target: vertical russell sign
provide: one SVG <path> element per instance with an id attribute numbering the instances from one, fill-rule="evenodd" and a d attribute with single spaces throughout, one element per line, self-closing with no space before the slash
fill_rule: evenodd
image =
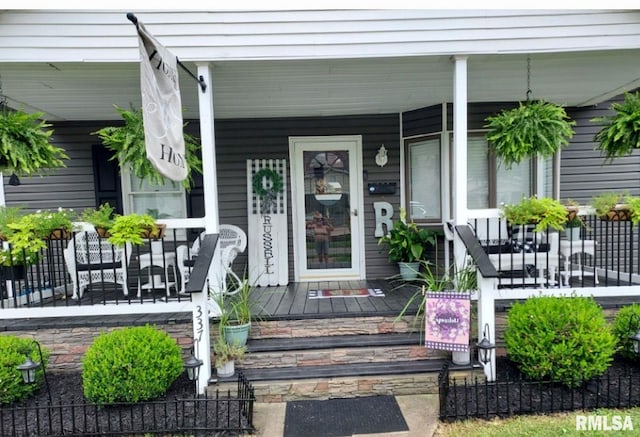
<path id="1" fill-rule="evenodd" d="M 257 160 L 247 160 L 248 214 L 248 235 L 249 279 L 251 283 L 260 286 L 286 285 L 288 281 L 288 241 L 286 187 L 286 160 Z"/>
<path id="2" fill-rule="evenodd" d="M 177 67 L 177 58 L 157 41 L 145 28 L 142 23 L 137 22 L 136 26 L 138 31 L 141 62 L 141 82 L 142 106 L 147 157 L 160 174 L 174 181 L 183 181 L 187 176 L 187 167 L 185 161 L 185 152 L 181 98 L 179 86 Z"/>

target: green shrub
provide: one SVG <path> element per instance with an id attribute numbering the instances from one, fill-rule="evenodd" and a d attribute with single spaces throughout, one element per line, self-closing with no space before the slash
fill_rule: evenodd
<path id="1" fill-rule="evenodd" d="M 36 373 L 36 383 L 32 384 L 23 383 L 21 372 L 16 368 L 25 362 L 28 354 L 34 362 L 40 362 L 40 357 L 36 346 L 32 344 L 32 339 L 12 336 L 0 335 L 0 404 L 8 404 L 25 399 L 33 393 L 40 387 L 44 379 L 42 366 Z M 42 346 L 43 366 L 47 366 L 49 355 L 49 351 Z"/>
<path id="2" fill-rule="evenodd" d="M 83 359 L 82 368 L 83 387 L 86 398 L 94 403 L 105 404 L 120 402 L 137 402 L 151 399 L 161 396 L 166 391 L 182 372 L 183 368 L 180 348 L 168 334 L 152 326 L 130 327 L 108 333 L 104 333 L 97 337 L 87 351 Z"/>
<path id="3" fill-rule="evenodd" d="M 535 380 L 551 380 L 558 381 L 570 386 L 577 386 L 584 380 L 603 374 L 609 366 L 616 350 L 615 339 L 599 305 L 592 298 L 582 297 L 535 297 L 527 300 L 523 303 L 516 303 L 509 312 L 505 334 L 506 347 L 509 358 L 517 364 L 524 375 Z"/>
<path id="4" fill-rule="evenodd" d="M 617 313 L 614 319 L 613 326 L 613 333 L 617 341 L 618 353 L 625 358 L 633 359 L 637 359 L 638 355 L 633 350 L 633 343 L 628 337 L 631 335 L 635 334 L 640 327 L 640 305 L 636 304 L 632 304 L 621 308 Z M 631 323 L 631 320 L 634 314 L 639 317 Z"/>

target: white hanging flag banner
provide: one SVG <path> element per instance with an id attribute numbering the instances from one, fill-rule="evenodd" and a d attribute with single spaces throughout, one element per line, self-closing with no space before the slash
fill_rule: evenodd
<path id="1" fill-rule="evenodd" d="M 146 150 L 147 157 L 160 174 L 174 181 L 183 181 L 187 176 L 187 169 L 186 165 L 181 98 L 179 86 L 176 56 L 160 44 L 145 28 L 142 23 L 137 22 L 141 63 L 141 81 L 142 105 Z"/>

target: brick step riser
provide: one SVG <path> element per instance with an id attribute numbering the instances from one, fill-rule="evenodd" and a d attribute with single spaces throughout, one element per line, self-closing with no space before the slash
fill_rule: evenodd
<path id="1" fill-rule="evenodd" d="M 358 377 L 323 378 L 319 379 L 279 381 L 262 381 L 252 382 L 258 402 L 284 402 L 309 399 L 327 399 L 382 395 L 438 394 L 438 375 L 436 371 L 431 373 Z M 225 390 L 228 383 L 220 384 L 220 388 Z M 210 386 L 211 390 L 217 386 Z"/>
<path id="2" fill-rule="evenodd" d="M 241 363 L 241 367 L 256 369 L 282 367 L 297 367 L 323 365 L 334 365 L 379 362 L 387 362 L 410 361 L 447 358 L 450 353 L 443 351 L 431 350 L 419 345 L 402 345 L 400 346 L 354 347 L 343 347 L 328 349 L 319 349 L 247 353 Z"/>
<path id="3" fill-rule="evenodd" d="M 292 338 L 363 334 L 377 334 L 394 333 L 415 332 L 420 330 L 420 326 L 414 323 L 414 317 L 410 316 L 397 321 L 395 317 L 381 317 L 341 318 L 323 319 L 315 319 L 263 321 L 252 322 L 250 338 L 254 339 L 269 338 Z"/>

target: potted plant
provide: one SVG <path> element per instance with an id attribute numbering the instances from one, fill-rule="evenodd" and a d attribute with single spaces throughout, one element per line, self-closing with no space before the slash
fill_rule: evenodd
<path id="1" fill-rule="evenodd" d="M 424 251 L 430 246 L 436 244 L 436 238 L 437 232 L 426 228 L 420 227 L 414 222 L 406 223 L 406 211 L 401 209 L 399 221 L 393 223 L 392 229 L 389 230 L 388 234 L 382 237 L 378 240 L 378 244 L 386 246 L 388 250 L 388 254 L 390 262 L 398 262 L 402 278 L 406 280 L 411 280 L 416 278 L 419 270 Z"/>
<path id="2" fill-rule="evenodd" d="M 226 291 L 234 288 L 233 294 L 225 294 L 224 291 L 218 300 L 221 311 L 220 320 L 222 337 L 229 343 L 244 346 L 247 342 L 251 325 L 253 304 L 250 300 L 253 288 L 247 278 L 243 277 L 237 285 L 230 281 Z"/>
<path id="3" fill-rule="evenodd" d="M 37 211 L 36 213 L 25 216 L 21 219 L 33 219 L 37 235 L 41 238 L 48 239 L 69 239 L 73 226 L 73 221 L 75 214 L 73 210 L 59 207 L 57 210 L 51 210 Z"/>
<path id="4" fill-rule="evenodd" d="M 601 129 L 594 135 L 594 140 L 599 143 L 598 148 L 605 153 L 607 160 L 611 160 L 616 157 L 624 156 L 629 154 L 635 149 L 640 148 L 640 90 L 633 93 L 625 93 L 624 102 L 620 103 L 613 102 L 610 109 L 615 113 L 610 116 L 595 117 L 591 121 L 602 125 Z"/>
<path id="5" fill-rule="evenodd" d="M 132 104 L 130 110 L 115 106 L 116 110 L 124 120 L 124 125 L 105 127 L 93 133 L 99 136 L 105 146 L 114 153 L 113 159 L 117 159 L 121 166 L 129 166 L 133 174 L 140 179 L 155 185 L 163 185 L 167 179 L 159 173 L 147 158 L 146 153 L 142 109 L 135 109 Z M 185 189 L 189 190 L 193 181 L 193 172 L 202 173 L 202 163 L 197 154 L 200 147 L 194 137 L 184 133 L 187 176 L 182 182 Z"/>
<path id="6" fill-rule="evenodd" d="M 166 226 L 162 224 L 156 224 L 155 219 L 147 214 L 141 214 L 133 213 L 125 215 L 119 215 L 115 217 L 112 225 L 109 230 L 110 235 L 107 240 L 113 244 L 120 247 L 128 243 L 136 245 L 140 245 L 144 244 L 145 238 L 150 239 L 158 239 L 163 237 Z"/>
<path id="7" fill-rule="evenodd" d="M 235 361 L 243 358 L 246 351 L 246 346 L 228 343 L 220 334 L 213 346 L 214 350 L 215 364 L 217 376 L 224 378 L 233 376 L 235 372 Z"/>
<path id="8" fill-rule="evenodd" d="M 583 225 L 583 220 L 577 215 L 572 218 L 568 219 L 565 225 L 565 234 L 568 240 L 573 241 L 580 240 L 580 229 Z"/>
<path id="9" fill-rule="evenodd" d="M 0 249 L 0 266 L 2 266 L 2 276 L 5 280 L 10 279 L 24 279 L 26 272 L 26 266 L 34 264 L 39 260 L 41 250 L 46 249 L 47 246 L 37 228 L 37 224 L 34 218 L 34 214 L 22 216 L 16 221 L 7 225 L 11 230 L 7 240 L 10 246 Z"/>
<path id="10" fill-rule="evenodd" d="M 96 231 L 102 238 L 106 238 L 110 236 L 109 230 L 114 222 L 114 208 L 109 205 L 109 203 L 105 203 L 96 208 L 88 208 L 83 211 L 80 216 L 81 220 L 90 223 L 95 227 Z"/>
<path id="11" fill-rule="evenodd" d="M 40 112 L 31 114 L 22 111 L 14 111 L 6 109 L 0 109 L 0 169 L 8 173 L 14 173 L 26 175 L 30 175 L 46 169 L 65 167 L 63 160 L 69 158 L 63 149 L 52 145 L 49 140 L 54 130 L 45 130 L 51 125 L 40 119 L 44 113 Z"/>
<path id="12" fill-rule="evenodd" d="M 552 198 L 531 196 L 532 197 L 524 197 L 519 203 L 513 204 L 506 204 L 501 207 L 503 217 L 512 225 L 522 225 L 535 224 L 535 232 L 541 232 L 550 228 L 558 231 L 563 229 L 568 217 L 568 213 L 566 207 L 558 201 Z"/>
<path id="13" fill-rule="evenodd" d="M 550 156 L 556 153 L 562 146 L 566 146 L 574 133 L 572 127 L 576 123 L 570 120 L 563 107 L 549 102 L 541 101 L 528 101 L 519 103 L 518 107 L 510 110 L 504 110 L 497 114 L 486 118 L 487 123 L 484 127 L 489 128 L 486 137 L 496 154 L 500 157 L 507 168 L 519 163 L 525 159 L 537 156 Z"/>

